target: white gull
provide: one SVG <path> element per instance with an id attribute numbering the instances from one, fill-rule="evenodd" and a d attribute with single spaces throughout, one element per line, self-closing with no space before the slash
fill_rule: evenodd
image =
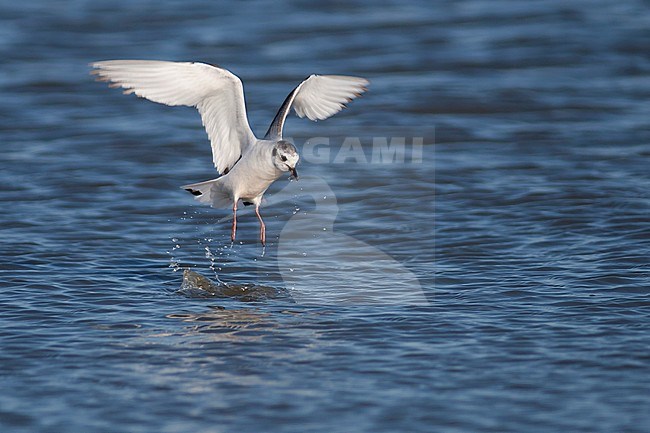
<path id="1" fill-rule="evenodd" d="M 219 178 L 182 187 L 194 195 L 198 201 L 216 207 L 232 206 L 233 216 L 231 239 L 234 243 L 236 234 L 237 206 L 240 200 L 246 205 L 255 205 L 255 211 L 260 223 L 260 241 L 265 246 L 265 226 L 259 211 L 263 196 L 269 186 L 285 172 L 289 172 L 297 179 L 296 166 L 300 157 L 293 144 L 282 139 L 283 125 L 292 107 L 300 118 L 306 117 L 313 121 L 327 119 L 345 108 L 346 104 L 367 90 L 368 80 L 358 77 L 331 75 L 311 75 L 291 91 L 278 111 L 263 139 L 258 139 L 253 133 L 248 122 L 242 83 L 238 77 L 226 69 L 198 62 L 179 62 L 140 60 L 112 60 L 92 63 L 92 74 L 97 75 L 99 81 L 109 82 L 111 87 L 123 87 L 125 95 L 131 93 L 155 102 L 172 106 L 182 105 L 197 107 L 211 143 L 214 166 L 221 175 Z"/>

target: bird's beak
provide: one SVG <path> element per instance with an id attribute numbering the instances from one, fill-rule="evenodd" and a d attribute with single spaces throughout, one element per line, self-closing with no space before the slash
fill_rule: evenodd
<path id="1" fill-rule="evenodd" d="M 289 167 L 289 170 L 292 176 L 295 180 L 297 180 L 299 179 L 296 168 L 294 167 Z"/>

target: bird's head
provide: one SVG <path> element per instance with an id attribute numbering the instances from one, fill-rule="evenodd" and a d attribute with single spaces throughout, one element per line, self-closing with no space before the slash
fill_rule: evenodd
<path id="1" fill-rule="evenodd" d="M 297 180 L 298 176 L 296 169 L 296 166 L 299 160 L 299 156 L 297 150 L 294 145 L 287 141 L 281 140 L 275 144 L 272 153 L 274 165 L 281 171 L 285 172 L 289 171 L 293 177 Z"/>

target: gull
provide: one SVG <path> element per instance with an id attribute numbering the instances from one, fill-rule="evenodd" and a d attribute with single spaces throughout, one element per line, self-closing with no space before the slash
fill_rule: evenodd
<path id="1" fill-rule="evenodd" d="M 282 139 L 285 120 L 292 108 L 299 117 L 314 121 L 327 119 L 342 110 L 347 104 L 367 90 L 368 80 L 360 77 L 336 75 L 311 75 L 291 91 L 282 104 L 263 138 L 257 138 L 251 130 L 247 117 L 242 82 L 235 74 L 223 68 L 199 62 L 178 62 L 147 60 L 110 60 L 91 63 L 92 74 L 97 76 L 97 80 L 108 82 L 110 87 L 122 87 L 125 94 L 133 94 L 151 101 L 171 106 L 189 106 L 197 108 L 211 143 L 214 165 L 221 176 L 213 180 L 182 186 L 200 202 L 215 207 L 232 206 L 233 215 L 231 241 L 235 242 L 237 221 L 237 208 L 240 200 L 245 205 L 253 205 L 260 224 L 260 242 L 266 245 L 266 228 L 259 211 L 263 196 L 272 183 L 288 171 L 297 181 L 298 177 L 296 167 L 300 157 L 294 145 Z"/>

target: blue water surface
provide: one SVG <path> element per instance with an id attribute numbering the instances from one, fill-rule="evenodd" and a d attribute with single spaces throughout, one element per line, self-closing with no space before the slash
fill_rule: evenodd
<path id="1" fill-rule="evenodd" d="M 650 9 L 645 1 L 414 1 L 280 2 L 34 0 L 26 2 L 0 1 L 0 103 L 2 239 L 0 258 L 0 432 L 647 432 L 650 425 L 650 103 Z M 243 79 L 252 129 L 260 136 L 291 89 L 311 73 L 359 75 L 371 80 L 370 91 L 337 116 L 319 123 L 291 117 L 285 129 L 303 153 L 299 183 L 281 179 L 271 188 L 265 214 L 269 244 L 264 251 L 257 241 L 258 224 L 251 210 L 240 213 L 238 242 L 230 245 L 228 212 L 198 206 L 179 186 L 216 177 L 207 139 L 194 109 L 162 106 L 120 94 L 89 77 L 89 62 L 116 58 L 198 60 L 227 67 Z M 221 297 L 183 281 L 184 268 L 243 292 L 243 296 Z M 405 158 L 372 159 L 379 138 L 404 137 Z M 310 142 L 325 139 L 323 160 L 307 151 Z M 412 156 L 421 141 L 421 158 Z"/>

